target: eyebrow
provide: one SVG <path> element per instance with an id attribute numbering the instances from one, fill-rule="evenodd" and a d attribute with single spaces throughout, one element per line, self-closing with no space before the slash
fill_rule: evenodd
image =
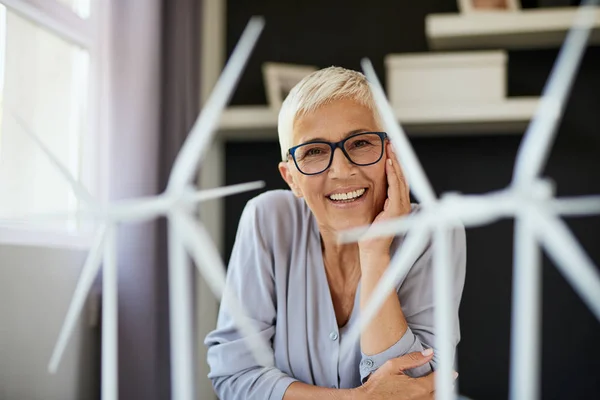
<path id="1" fill-rule="evenodd" d="M 355 134 L 366 132 L 370 132 L 370 130 L 369 129 L 361 128 L 362 129 L 357 129 L 347 132 L 344 136 L 342 140 L 346 138 Z M 320 141 L 329 142 L 329 141 L 323 138 L 319 137 L 315 138 L 313 138 L 306 140 L 301 141 L 298 145 Z"/>

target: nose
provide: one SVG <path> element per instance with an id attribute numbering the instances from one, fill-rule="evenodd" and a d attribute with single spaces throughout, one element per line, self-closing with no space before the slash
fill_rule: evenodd
<path id="1" fill-rule="evenodd" d="M 334 179 L 342 179 L 351 176 L 355 175 L 357 172 L 357 166 L 350 162 L 343 152 L 340 148 L 336 148 L 333 155 L 333 159 L 331 165 L 329 169 L 329 176 Z"/>

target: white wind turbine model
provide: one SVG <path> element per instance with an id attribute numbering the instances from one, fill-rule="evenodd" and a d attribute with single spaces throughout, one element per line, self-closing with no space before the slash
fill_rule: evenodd
<path id="1" fill-rule="evenodd" d="M 429 236 L 433 233 L 436 346 L 438 369 L 436 376 L 436 398 L 446 400 L 455 398 L 452 386 L 453 358 L 449 340 L 452 330 L 452 321 L 449 308 L 452 298 L 448 231 L 459 222 L 468 227 L 488 224 L 507 217 L 515 217 L 515 235 L 513 311 L 510 389 L 510 398 L 517 400 L 534 400 L 539 398 L 540 294 L 539 282 L 541 278 L 539 244 L 543 247 L 567 280 L 600 321 L 600 274 L 560 216 L 600 214 L 600 196 L 555 199 L 553 185 L 539 176 L 548 155 L 564 109 L 569 91 L 582 58 L 594 19 L 597 1 L 587 1 L 580 8 L 572 28 L 568 34 L 543 94 L 538 110 L 524 137 L 518 153 L 512 183 L 507 189 L 482 195 L 447 194 L 437 200 L 412 148 L 387 101 L 370 62 L 363 60 L 363 68 L 372 86 L 377 105 L 413 192 L 422 205 L 422 209 L 416 213 L 368 227 L 350 230 L 341 235 L 341 240 L 347 242 L 374 237 L 408 233 L 407 237 L 385 273 L 355 328 L 349 332 L 341 351 L 350 351 L 362 331 L 372 319 L 385 300 L 425 248 Z"/>
<path id="2" fill-rule="evenodd" d="M 221 114 L 229 99 L 264 25 L 263 18 L 254 17 L 250 21 L 207 102 L 187 138 L 175 161 L 165 192 L 156 196 L 127 200 L 105 205 L 99 204 L 48 149 L 20 118 L 15 117 L 24 130 L 36 142 L 52 163 L 68 181 L 76 196 L 84 205 L 84 209 L 71 213 L 36 216 L 41 219 L 71 216 L 95 219 L 99 224 L 90 251 L 84 265 L 49 365 L 50 372 L 56 371 L 85 300 L 102 263 L 103 267 L 102 324 L 102 400 L 116 400 L 118 396 L 117 291 L 117 226 L 122 223 L 149 220 L 166 215 L 168 221 L 169 263 L 169 284 L 172 396 L 173 400 L 194 400 L 194 389 L 192 309 L 188 258 L 189 254 L 217 298 L 226 297 L 231 304 L 232 316 L 259 364 L 269 366 L 274 363 L 270 346 L 262 341 L 245 313 L 239 300 L 225 285 L 225 268 L 218 252 L 205 229 L 194 216 L 194 205 L 199 202 L 264 187 L 264 182 L 255 182 L 197 192 L 193 180 L 200 162 L 210 143 Z"/>

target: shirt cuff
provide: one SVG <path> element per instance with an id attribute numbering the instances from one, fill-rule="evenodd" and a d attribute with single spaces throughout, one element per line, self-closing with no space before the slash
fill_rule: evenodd
<path id="1" fill-rule="evenodd" d="M 388 360 L 399 357 L 412 352 L 421 351 L 424 349 L 420 341 L 408 327 L 404 334 L 394 345 L 380 353 L 368 356 L 361 352 L 362 356 L 359 369 L 361 378 L 361 383 L 365 383 L 369 375 L 377 370 Z M 406 371 L 406 374 L 412 377 L 416 377 L 425 375 L 432 371 L 431 366 L 428 364 Z"/>
<path id="2" fill-rule="evenodd" d="M 270 396 L 269 395 L 269 400 L 282 400 L 285 393 L 287 389 L 290 385 L 298 380 L 288 376 L 284 376 L 278 380 L 273 389 Z"/>

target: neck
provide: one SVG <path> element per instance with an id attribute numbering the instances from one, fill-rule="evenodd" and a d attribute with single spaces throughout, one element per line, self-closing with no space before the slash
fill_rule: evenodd
<path id="1" fill-rule="evenodd" d="M 332 231 L 325 228 L 321 228 L 321 241 L 325 266 L 327 270 L 334 271 L 346 277 L 355 275 L 360 269 L 360 261 L 358 244 L 356 243 L 340 244 L 338 238 L 338 232 Z"/>

